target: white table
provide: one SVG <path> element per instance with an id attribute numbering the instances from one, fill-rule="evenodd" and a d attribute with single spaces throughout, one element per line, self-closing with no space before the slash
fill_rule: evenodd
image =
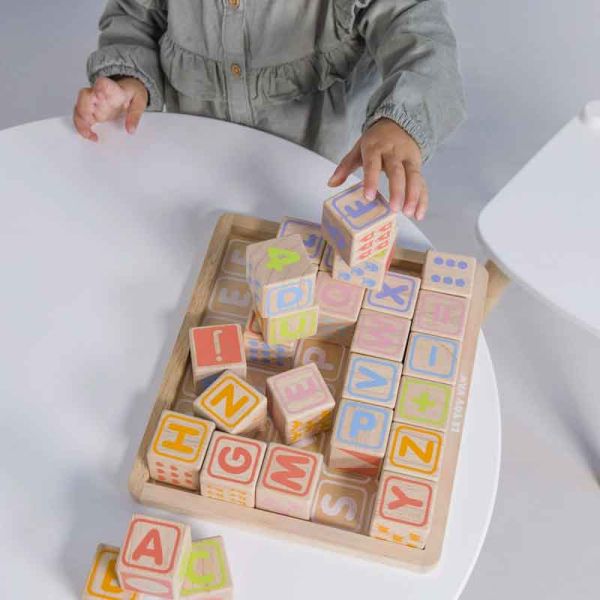
<path id="1" fill-rule="evenodd" d="M 480 239 L 504 273 L 530 290 L 543 300 L 557 307 L 586 327 L 600 336 L 600 102 L 591 102 L 550 141 L 484 209 L 480 215 L 478 227 Z"/>
<path id="2" fill-rule="evenodd" d="M 101 143 L 97 146 L 76 137 L 67 118 L 40 122 L 0 132 L 0 196 L 3 208 L 0 229 L 2 402 L 0 512 L 0 598 L 63 599 L 79 594 L 97 542 L 120 544 L 131 512 L 149 510 L 134 504 L 126 492 L 127 477 L 212 229 L 221 210 L 232 210 L 277 219 L 287 214 L 319 220 L 321 202 L 329 193 L 325 183 L 334 165 L 317 155 L 264 133 L 217 121 L 173 115 L 146 115 L 137 136 L 129 137 L 113 124 L 100 129 Z M 490 519 L 497 486 L 500 456 L 500 415 L 493 367 L 483 335 L 479 346 L 443 560 L 434 572 L 424 576 L 206 523 L 193 522 L 194 535 L 224 534 L 235 577 L 237 599 L 303 599 L 310 597 L 448 599 L 459 596 L 479 554 Z M 409 221 L 401 219 L 401 236 L 416 249 L 424 249 L 428 242 Z"/>

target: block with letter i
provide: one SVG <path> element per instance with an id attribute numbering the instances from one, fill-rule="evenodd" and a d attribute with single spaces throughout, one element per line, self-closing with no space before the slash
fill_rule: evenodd
<path id="1" fill-rule="evenodd" d="M 265 340 L 262 333 L 259 319 L 255 310 L 249 316 L 243 335 L 246 359 L 248 364 L 275 370 L 283 370 L 291 368 L 297 345 L 296 341 L 274 344 L 268 344 Z"/>
<path id="2" fill-rule="evenodd" d="M 192 542 L 191 550 L 184 575 L 184 579 L 181 594 L 182 600 L 233 600 L 233 584 L 222 537 L 212 537 Z"/>
<path id="3" fill-rule="evenodd" d="M 404 374 L 429 380 L 454 385 L 457 379 L 461 346 L 460 342 L 456 340 L 418 332 L 411 332 L 404 364 Z"/>
<path id="4" fill-rule="evenodd" d="M 313 306 L 315 295 L 315 281 L 317 268 L 308 258 L 302 238 L 299 234 L 288 236 L 251 244 L 246 250 L 247 266 L 247 279 L 253 295 L 255 307 L 261 317 L 270 318 L 307 309 Z"/>
<path id="5" fill-rule="evenodd" d="M 191 328 L 189 333 L 190 353 L 194 383 L 198 394 L 202 390 L 207 379 L 215 376 L 226 370 L 232 371 L 241 377 L 246 377 L 246 361 L 241 327 L 236 324 L 208 326 Z"/>
<path id="6" fill-rule="evenodd" d="M 267 380 L 267 396 L 269 400 L 271 416 L 285 443 L 292 444 L 304 438 L 316 435 L 331 428 L 335 401 L 317 366 L 313 362 L 273 376 Z"/>
<path id="7" fill-rule="evenodd" d="M 138 514 L 134 514 L 130 522 L 118 559 L 116 568 L 119 580 L 124 590 L 150 595 L 159 598 L 171 598 L 179 600 L 184 571 L 191 548 L 191 533 L 188 525 Z"/>
<path id="8" fill-rule="evenodd" d="M 343 260 L 339 254 L 335 253 L 333 259 L 332 278 L 367 289 L 379 291 L 383 285 L 385 275 L 388 268 L 392 253 L 392 246 L 387 250 L 383 251 L 367 260 L 356 264 L 355 266 L 351 267 Z"/>
<path id="9" fill-rule="evenodd" d="M 417 548 L 423 549 L 426 545 L 432 522 L 432 515 L 436 492 L 436 483 L 415 477 L 402 475 L 392 472 L 384 471 L 381 478 L 370 527 L 370 536 L 377 538 Z"/>
<path id="10" fill-rule="evenodd" d="M 317 453 L 298 449 L 279 444 L 270 443 L 262 467 L 256 492 L 256 508 L 307 520 L 309 520 L 322 466 L 322 455 Z"/>
<path id="11" fill-rule="evenodd" d="M 377 311 L 361 309 L 351 346 L 351 352 L 395 361 L 402 363 L 407 343 L 411 324 L 410 320 Z"/>
<path id="12" fill-rule="evenodd" d="M 117 576 L 116 565 L 119 554 L 119 549 L 108 545 L 100 544 L 97 548 L 91 569 L 88 575 L 82 595 L 82 600 L 141 600 L 140 596 L 135 592 L 127 591 L 122 589 Z"/>
<path id="13" fill-rule="evenodd" d="M 388 203 L 379 192 L 373 200 L 365 200 L 362 184 L 357 184 L 326 200 L 323 207 L 322 222 L 323 235 L 326 240 L 349 266 L 353 267 L 384 251 L 388 251 L 393 245 L 395 238 L 396 224 L 395 215 L 391 210 Z"/>
<path id="14" fill-rule="evenodd" d="M 146 459 L 151 478 L 158 481 L 193 490 L 200 490 L 199 475 L 206 453 L 211 436 L 215 428 L 214 423 L 197 417 L 180 414 L 166 409 L 161 415 L 157 428 L 148 450 Z"/>
<path id="15" fill-rule="evenodd" d="M 466 297 L 471 297 L 477 265 L 476 259 L 472 257 L 438 252 L 433 250 L 428 250 L 423 271 L 423 280 L 422 285 L 423 289 Z"/>
<path id="16" fill-rule="evenodd" d="M 277 235 L 278 238 L 290 235 L 297 234 L 301 235 L 308 258 L 314 264 L 318 266 L 321 261 L 326 243 L 322 236 L 320 224 L 307 221 L 295 218 L 285 217 L 281 222 Z"/>
<path id="17" fill-rule="evenodd" d="M 331 436 L 327 461 L 329 467 L 340 471 L 365 475 L 369 477 L 378 477 L 385 453 L 392 421 L 392 413 L 390 409 L 344 398 L 339 404 Z"/>
<path id="18" fill-rule="evenodd" d="M 255 504 L 255 490 L 267 445 L 263 442 L 220 432 L 216 432 L 212 438 L 205 463 L 200 476 L 201 488 L 201 495 L 253 508 Z"/>
<path id="19" fill-rule="evenodd" d="M 194 402 L 194 412 L 199 416 L 214 422 L 217 429 L 233 434 L 241 434 L 253 432 L 263 426 L 267 415 L 267 398 L 234 373 L 230 371 L 226 371 L 203 391 Z"/>

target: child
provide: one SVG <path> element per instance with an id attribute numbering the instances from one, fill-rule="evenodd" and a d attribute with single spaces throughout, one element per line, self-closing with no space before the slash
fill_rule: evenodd
<path id="1" fill-rule="evenodd" d="M 110 0 L 100 22 L 99 49 L 88 59 L 88 74 L 93 87 L 80 90 L 73 118 L 77 129 L 87 140 L 98 141 L 92 125 L 124 115 L 127 132 L 134 133 L 144 110 L 178 112 L 224 119 L 265 130 L 300 144 L 336 161 L 353 145 L 332 174 L 328 185 L 339 187 L 356 168 L 363 166 L 365 199 L 373 199 L 381 169 L 388 176 L 391 207 L 422 220 L 427 208 L 428 196 L 420 165 L 465 116 L 454 35 L 448 23 L 444 0 Z"/>

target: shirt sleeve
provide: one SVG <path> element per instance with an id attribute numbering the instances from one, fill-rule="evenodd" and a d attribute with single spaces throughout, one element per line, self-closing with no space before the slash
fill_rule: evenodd
<path id="1" fill-rule="evenodd" d="M 149 96 L 148 110 L 161 111 L 164 104 L 164 76 L 160 64 L 158 41 L 166 29 L 167 11 L 162 0 L 109 0 L 99 24 L 100 30 L 99 47 L 89 58 L 87 64 L 88 78 L 92 84 L 101 76 L 109 77 L 117 75 L 134 77 L 142 81 L 148 90 Z"/>
<path id="2" fill-rule="evenodd" d="M 392 119 L 412 136 L 420 147 L 424 160 L 429 158 L 438 145 L 463 121 L 466 115 L 463 88 L 458 66 L 456 40 L 447 17 L 447 8 L 444 0 L 357 0 L 355 24 L 382 76 L 382 83 L 370 98 L 363 131 L 381 117 Z"/>

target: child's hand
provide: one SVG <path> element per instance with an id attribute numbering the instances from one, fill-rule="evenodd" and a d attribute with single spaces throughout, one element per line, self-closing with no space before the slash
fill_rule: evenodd
<path id="1" fill-rule="evenodd" d="M 114 120 L 125 114 L 125 127 L 128 133 L 134 133 L 148 104 L 148 93 L 143 83 L 137 79 L 126 77 L 116 80 L 101 77 L 96 80 L 94 87 L 80 90 L 74 112 L 73 118 L 76 129 L 84 138 L 97 142 L 99 136 L 91 129 L 96 123 Z"/>
<path id="2" fill-rule="evenodd" d="M 364 173 L 364 195 L 367 200 L 373 200 L 377 190 L 380 171 L 383 170 L 387 175 L 389 182 L 391 208 L 395 211 L 402 210 L 407 217 L 415 216 L 417 220 L 422 220 L 427 210 L 428 202 L 428 193 L 425 181 L 421 173 L 422 159 L 420 149 L 411 136 L 392 120 L 385 118 L 381 118 L 365 131 L 351 150 L 341 161 L 330 178 L 328 185 L 335 187 L 343 183 L 352 172 L 362 165 Z"/>

